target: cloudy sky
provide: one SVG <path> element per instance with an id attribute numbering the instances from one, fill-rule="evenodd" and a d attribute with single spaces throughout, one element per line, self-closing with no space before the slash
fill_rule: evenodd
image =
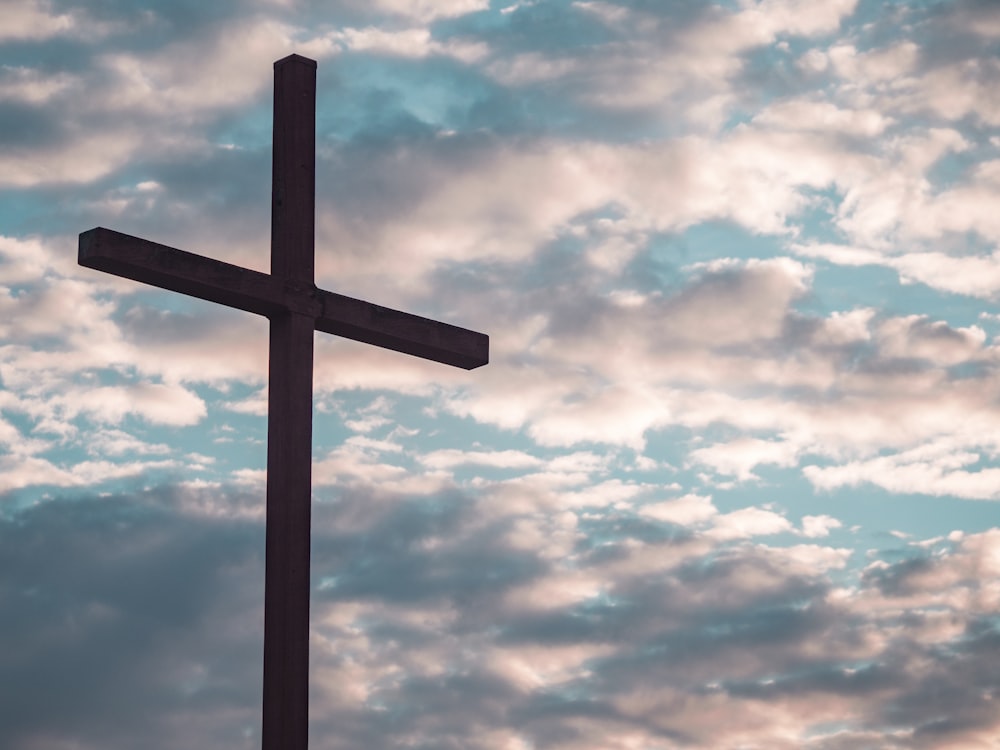
<path id="1" fill-rule="evenodd" d="M 318 60 L 317 279 L 321 287 L 490 333 L 492 363 L 470 373 L 318 334 L 315 388 L 311 748 L 542 750 L 1000 748 L 1000 4 L 987 0 L 1 0 L 0 58 L 0 747 L 16 750 L 246 749 L 259 747 L 267 320 L 78 267 L 76 234 L 99 225 L 266 272 L 268 268 L 272 62 L 293 52 Z"/>

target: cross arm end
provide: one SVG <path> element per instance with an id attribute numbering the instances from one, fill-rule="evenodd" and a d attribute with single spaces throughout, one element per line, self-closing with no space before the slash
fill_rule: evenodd
<path id="1" fill-rule="evenodd" d="M 317 330 L 468 370 L 477 368 L 489 363 L 489 335 L 326 291 L 318 290 L 323 312 L 316 320 Z"/>
<path id="2" fill-rule="evenodd" d="M 270 315 L 285 309 L 285 296 L 271 276 L 104 228 L 98 227 L 79 234 L 78 262 L 82 266 L 262 315 Z"/>

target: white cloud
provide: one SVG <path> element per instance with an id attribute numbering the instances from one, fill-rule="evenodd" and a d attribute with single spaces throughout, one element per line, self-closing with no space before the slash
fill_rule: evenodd
<path id="1" fill-rule="evenodd" d="M 109 481 L 141 476 L 155 469 L 180 468 L 180 462 L 172 460 L 123 462 L 102 460 L 78 462 L 67 468 L 58 465 L 47 459 L 35 456 L 13 455 L 0 456 L 0 494 L 33 486 L 66 487 L 89 487 Z"/>
<path id="2" fill-rule="evenodd" d="M 381 11 L 402 16 L 425 23 L 440 18 L 452 18 L 489 9 L 489 0 L 374 0 L 373 5 Z"/>
<path id="3" fill-rule="evenodd" d="M 200 128 L 220 113 L 247 104 L 271 85 L 271 62 L 295 51 L 323 58 L 336 53 L 339 48 L 321 35 L 312 35 L 257 13 L 221 26 L 222 32 L 211 26 L 158 47 L 143 47 L 141 52 L 123 50 L 110 44 L 95 56 L 95 67 L 76 74 L 42 72 L 32 68 L 5 68 L 0 81 L 0 94 L 42 105 L 60 104 L 55 136 L 33 144 L 5 149 L 0 155 L 0 185 L 24 188 L 52 184 L 85 184 L 101 179 L 135 159 L 137 152 L 185 154 L 186 159 L 211 147 Z M 38 3 L 17 1 L 13 9 L 5 8 L 5 29 L 18 33 L 20 22 L 37 30 L 73 29 L 94 39 L 103 27 L 68 13 L 44 23 Z"/>
<path id="4" fill-rule="evenodd" d="M 941 439 L 911 449 L 834 466 L 806 466 L 802 472 L 818 489 L 827 490 L 870 483 L 894 493 L 948 496 L 970 499 L 1000 499 L 1000 468 L 988 467 L 972 470 L 966 468 L 978 463 L 983 456 L 955 440 Z"/>
<path id="5" fill-rule="evenodd" d="M 853 85 L 870 85 L 896 81 L 914 71 L 920 50 L 917 44 L 909 40 L 893 44 L 889 47 L 860 52 L 851 44 L 838 44 L 831 47 L 826 54 L 838 74 Z"/>
<path id="6" fill-rule="evenodd" d="M 720 541 L 749 538 L 756 536 L 771 535 L 794 531 L 791 523 L 783 516 L 773 511 L 755 507 L 749 507 L 716 516 L 713 520 L 713 525 L 705 534 L 711 538 Z"/>
<path id="7" fill-rule="evenodd" d="M 457 41 L 439 42 L 434 39 L 429 28 L 414 28 L 402 30 L 387 30 L 376 27 L 354 28 L 348 27 L 331 33 L 324 38 L 347 50 L 408 58 L 424 58 L 432 55 L 453 57 L 468 63 L 473 63 L 485 57 L 488 53 L 487 44 Z"/>
<path id="8" fill-rule="evenodd" d="M 872 308 L 860 308 L 845 312 L 833 311 L 828 317 L 821 321 L 821 327 L 816 336 L 816 340 L 819 345 L 830 345 L 835 346 L 867 341 L 871 339 L 872 320 L 877 312 Z"/>
<path id="9" fill-rule="evenodd" d="M 161 443 L 152 443 L 141 439 L 125 431 L 117 429 L 105 429 L 91 432 L 88 436 L 87 441 L 88 454 L 98 456 L 121 456 L 132 453 L 142 455 L 170 453 L 170 447 Z"/>
<path id="10" fill-rule="evenodd" d="M 757 27 L 761 37 L 769 41 L 779 34 L 813 36 L 837 30 L 843 20 L 852 13 L 857 5 L 857 0 L 760 0 L 756 2 L 742 3 L 743 9 L 734 16 L 734 22 L 747 23 Z"/>
<path id="11" fill-rule="evenodd" d="M 25 149 L 6 149 L 0 156 L 0 185 L 15 188 L 25 188 L 48 184 L 86 184 L 105 176 L 129 161 L 142 143 L 141 134 L 118 128 L 111 132 L 84 133 L 70 141 L 54 143 L 29 151 Z"/>
<path id="12" fill-rule="evenodd" d="M 644 388 L 613 387 L 605 389 L 588 390 L 583 399 L 572 398 L 559 403 L 548 403 L 534 416 L 527 431 L 538 444 L 553 446 L 565 446 L 587 441 L 626 445 L 638 450 L 644 447 L 644 435 L 648 430 L 665 423 L 669 413 L 667 405 L 657 395 Z"/>
<path id="13" fill-rule="evenodd" d="M 358 432 L 367 433 L 391 423 L 391 420 L 383 416 L 377 415 L 369 415 L 360 419 L 352 420 L 346 420 L 344 424 L 350 429 Z"/>
<path id="14" fill-rule="evenodd" d="M 605 586 L 595 573 L 568 571 L 559 570 L 548 576 L 536 578 L 527 585 L 512 588 L 505 592 L 502 603 L 504 608 L 510 611 L 522 611 L 535 612 L 556 611 L 585 601 L 599 595 Z"/>
<path id="15" fill-rule="evenodd" d="M 1000 126 L 1000 104 L 997 99 L 1000 94 L 1000 64 L 994 58 L 971 59 L 930 70 L 898 94 L 897 104 L 902 111 L 913 114 L 930 112 L 946 120 L 957 121 L 970 115 L 975 117 L 987 126 Z"/>
<path id="16" fill-rule="evenodd" d="M 180 120 L 190 129 L 206 111 L 229 108 L 248 103 L 258 92 L 268 89 L 272 80 L 272 62 L 302 48 L 309 40 L 297 41 L 295 28 L 264 17 L 259 16 L 232 22 L 223 32 L 207 38 L 200 35 L 174 41 L 161 48 L 138 53 L 108 51 L 100 57 L 100 64 L 112 77 L 113 84 L 98 92 L 97 104 L 120 111 L 149 113 L 158 117 L 169 116 L 165 126 Z"/>
<path id="17" fill-rule="evenodd" d="M 395 455 L 402 452 L 397 444 L 373 440 L 359 436 L 354 436 L 313 464 L 313 486 L 317 488 L 334 486 L 360 489 L 382 493 L 426 494 L 436 492 L 452 484 L 449 472 L 438 470 L 429 470 L 415 474 L 406 466 L 392 462 L 401 458 Z"/>
<path id="18" fill-rule="evenodd" d="M 837 244 L 816 242 L 811 242 L 804 244 L 791 244 L 791 248 L 795 253 L 808 258 L 821 258 L 840 265 L 852 266 L 875 265 L 880 264 L 884 260 L 878 251 L 869 249 Z"/>
<path id="19" fill-rule="evenodd" d="M 988 38 L 1000 38 L 1000 10 L 995 4 L 988 2 L 965 2 L 958 4 L 952 9 L 953 13 L 949 19 L 955 26 L 968 33 Z"/>
<path id="20" fill-rule="evenodd" d="M 118 424 L 128 414 L 136 415 L 152 423 L 179 426 L 195 424 L 206 415 L 205 402 L 195 394 L 181 386 L 151 383 L 138 383 L 130 386 L 107 386 L 77 390 L 65 396 L 55 396 L 51 400 L 56 409 L 70 416 L 85 413 L 98 421 Z"/>
<path id="21" fill-rule="evenodd" d="M 640 515 L 659 520 L 686 526 L 696 525 L 709 520 L 718 515 L 718 510 L 714 505 L 711 497 L 691 494 L 671 500 L 639 506 Z"/>
<path id="22" fill-rule="evenodd" d="M 830 65 L 830 57 L 822 51 L 816 48 L 812 48 L 803 53 L 796 62 L 797 67 L 809 73 L 816 74 L 826 71 Z"/>
<path id="23" fill-rule="evenodd" d="M 71 34 L 79 30 L 79 19 L 71 13 L 59 13 L 52 8 L 52 3 L 47 0 L 6 0 L 4 7 L 4 21 L 0 28 L 0 40 L 40 40 L 56 36 Z"/>
<path id="24" fill-rule="evenodd" d="M 529 369 L 509 366 L 501 352 L 467 389 L 448 400 L 448 409 L 506 429 L 524 427 L 535 441 L 556 447 L 586 441 L 642 447 L 651 431 L 678 424 L 696 431 L 714 423 L 736 428 L 736 436 L 719 444 L 694 444 L 686 461 L 744 481 L 754 478 L 757 466 L 796 467 L 808 453 L 836 462 L 865 460 L 881 449 L 907 450 L 922 442 L 950 435 L 957 446 L 995 445 L 1000 435 L 988 426 L 996 414 L 991 376 L 997 356 L 979 326 L 958 327 L 924 316 L 883 317 L 870 307 L 808 317 L 795 312 L 795 304 L 812 288 L 810 270 L 801 264 L 776 259 L 766 262 L 717 262 L 692 269 L 697 274 L 671 296 L 644 295 L 628 305 L 580 300 L 564 315 L 554 310 L 548 328 L 530 328 L 532 339 L 511 351 L 530 350 L 541 363 Z M 974 367 L 972 377 L 955 378 L 951 368 Z M 543 361 L 548 377 L 538 378 L 535 370 Z"/>
<path id="25" fill-rule="evenodd" d="M 942 291 L 985 299 L 994 299 L 1000 291 L 1000 251 L 981 255 L 954 255 L 933 251 L 904 253 L 900 255 L 884 255 L 878 251 L 864 248 L 824 243 L 811 243 L 793 246 L 796 253 L 805 257 L 822 258 L 838 265 L 853 266 L 875 265 L 891 268 L 898 272 L 903 283 L 920 283 Z"/>
<path id="26" fill-rule="evenodd" d="M 0 235 L 0 256 L 4 262 L 0 266 L 0 283 L 7 287 L 11 287 L 40 280 L 53 265 L 52 244 L 37 237 L 19 238 Z"/>
<path id="27" fill-rule="evenodd" d="M 813 544 L 799 544 L 784 548 L 767 550 L 775 559 L 780 560 L 789 574 L 810 575 L 831 570 L 844 570 L 853 551 L 846 548 L 834 548 Z M 805 519 L 816 518 L 823 519 L 812 524 L 814 530 L 818 530 L 821 523 L 824 529 L 839 527 L 839 522 L 827 516 L 813 517 L 806 516 L 803 520 L 808 529 Z M 807 532 L 804 536 L 811 536 Z"/>
<path id="28" fill-rule="evenodd" d="M 897 268 L 903 281 L 917 281 L 941 290 L 980 298 L 994 299 L 1000 291 L 1000 251 L 982 256 L 952 256 L 937 252 L 908 253 L 892 260 L 887 265 Z"/>
<path id="29" fill-rule="evenodd" d="M 851 135 L 870 138 L 880 135 L 885 129 L 893 124 L 894 120 L 873 109 L 845 110 L 830 101 L 802 99 L 786 99 L 764 108 L 752 118 L 755 124 L 795 131 L 816 131 L 842 135 Z"/>
<path id="30" fill-rule="evenodd" d="M 828 536 L 831 530 L 843 527 L 842 522 L 832 516 L 826 515 L 808 515 L 803 517 L 802 522 L 802 535 L 811 538 L 819 538 Z"/>
<path id="31" fill-rule="evenodd" d="M 22 66 L 0 65 L 0 100 L 25 102 L 33 104 L 40 104 L 50 100 L 74 85 L 76 78 L 68 73 L 50 73 L 44 74 L 38 70 Z"/>
<path id="32" fill-rule="evenodd" d="M 266 416 L 268 407 L 268 393 L 266 387 L 257 391 L 248 397 L 238 401 L 224 402 L 223 407 L 234 412 L 259 416 Z"/>
<path id="33" fill-rule="evenodd" d="M 732 13 L 718 8 L 701 9 L 679 24 L 677 18 L 658 13 L 654 5 L 643 9 L 623 7 L 603 2 L 575 2 L 572 7 L 599 20 L 613 32 L 612 40 L 598 46 L 599 55 L 575 56 L 534 50 L 522 51 L 494 60 L 486 69 L 507 86 L 529 85 L 543 81 L 558 82 L 572 94 L 592 106 L 614 110 L 651 109 L 662 112 L 663 116 L 712 127 L 719 127 L 738 97 L 730 87 L 734 77 L 744 70 L 744 53 L 772 42 L 780 35 L 809 36 L 835 30 L 856 5 L 856 0 L 834 0 L 806 3 L 793 0 L 767 0 L 744 4 Z"/>
<path id="34" fill-rule="evenodd" d="M 973 362 L 987 353 L 983 348 L 986 341 L 986 333 L 975 325 L 964 328 L 953 328 L 943 321 L 932 321 L 926 316 L 912 315 L 887 319 L 877 326 L 876 335 L 882 351 L 887 357 L 922 358 L 943 366 Z"/>
<path id="35" fill-rule="evenodd" d="M 765 440 L 753 438 L 742 438 L 732 441 L 694 450 L 689 453 L 689 460 L 710 467 L 719 473 L 736 477 L 740 481 L 746 481 L 757 478 L 753 471 L 757 466 L 768 465 L 787 467 L 796 465 L 801 448 L 790 441 L 772 440 Z"/>
<path id="36" fill-rule="evenodd" d="M 428 452 L 420 456 L 420 462 L 429 467 L 450 469 L 458 466 L 469 465 L 476 465 L 500 468 L 534 468 L 542 465 L 543 461 L 539 458 L 519 450 L 481 451 L 474 451 L 451 449 L 445 449 Z"/>

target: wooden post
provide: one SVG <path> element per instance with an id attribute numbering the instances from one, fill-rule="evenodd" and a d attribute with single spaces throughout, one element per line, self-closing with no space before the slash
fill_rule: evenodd
<path id="1" fill-rule="evenodd" d="M 304 750 L 308 747 L 310 550 L 313 355 L 314 319 L 288 311 L 271 316 L 270 328 L 266 516 L 265 595 L 262 750 Z M 315 121 L 316 62 L 294 55 L 274 64 L 274 137 L 272 167 L 272 219 L 271 276 L 309 285 L 314 283 Z"/>

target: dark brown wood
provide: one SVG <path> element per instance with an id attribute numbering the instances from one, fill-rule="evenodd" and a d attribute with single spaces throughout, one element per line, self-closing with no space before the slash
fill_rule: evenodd
<path id="1" fill-rule="evenodd" d="M 318 289 L 318 298 L 321 303 L 321 312 L 315 323 L 317 330 L 469 370 L 488 364 L 489 355 L 489 338 L 485 334 Z"/>
<path id="2" fill-rule="evenodd" d="M 79 243 L 79 264 L 87 267 L 261 315 L 270 316 L 287 311 L 314 317 L 317 330 L 465 369 L 474 369 L 489 363 L 489 337 L 485 334 L 316 288 L 314 285 L 287 280 L 104 228 L 96 228 L 80 234 Z"/>
<path id="3" fill-rule="evenodd" d="M 272 317 L 270 329 L 266 523 L 262 750 L 306 749 L 308 728 L 310 555 L 310 535 L 312 440 L 313 319 L 292 313 Z"/>
<path id="4" fill-rule="evenodd" d="M 308 747 L 310 544 L 313 354 L 314 318 L 288 312 L 270 317 L 266 525 L 262 727 L 262 750 L 304 750 Z M 276 280 L 296 282 L 314 290 L 315 137 L 316 62 L 293 54 L 274 63 L 271 274 Z"/>
<path id="5" fill-rule="evenodd" d="M 261 273 L 99 227 L 79 235 L 79 263 L 84 266 L 269 317 L 270 325 L 266 515 L 264 672 L 262 750 L 306 750 L 308 739 L 308 677 L 313 347 L 314 331 L 318 330 L 470 370 L 488 363 L 490 342 L 487 335 L 318 289 L 314 283 L 315 115 L 316 62 L 293 54 L 275 63 L 271 274 Z"/>
<path id="6" fill-rule="evenodd" d="M 270 275 L 99 227 L 80 234 L 78 260 L 80 265 L 144 283 L 261 315 L 282 313 L 286 307 L 281 282 Z"/>
<path id="7" fill-rule="evenodd" d="M 272 230 L 271 275 L 312 283 L 314 279 L 315 153 L 315 103 L 317 63 L 310 59 L 293 54 L 274 63 L 273 149 L 272 154 Z"/>

